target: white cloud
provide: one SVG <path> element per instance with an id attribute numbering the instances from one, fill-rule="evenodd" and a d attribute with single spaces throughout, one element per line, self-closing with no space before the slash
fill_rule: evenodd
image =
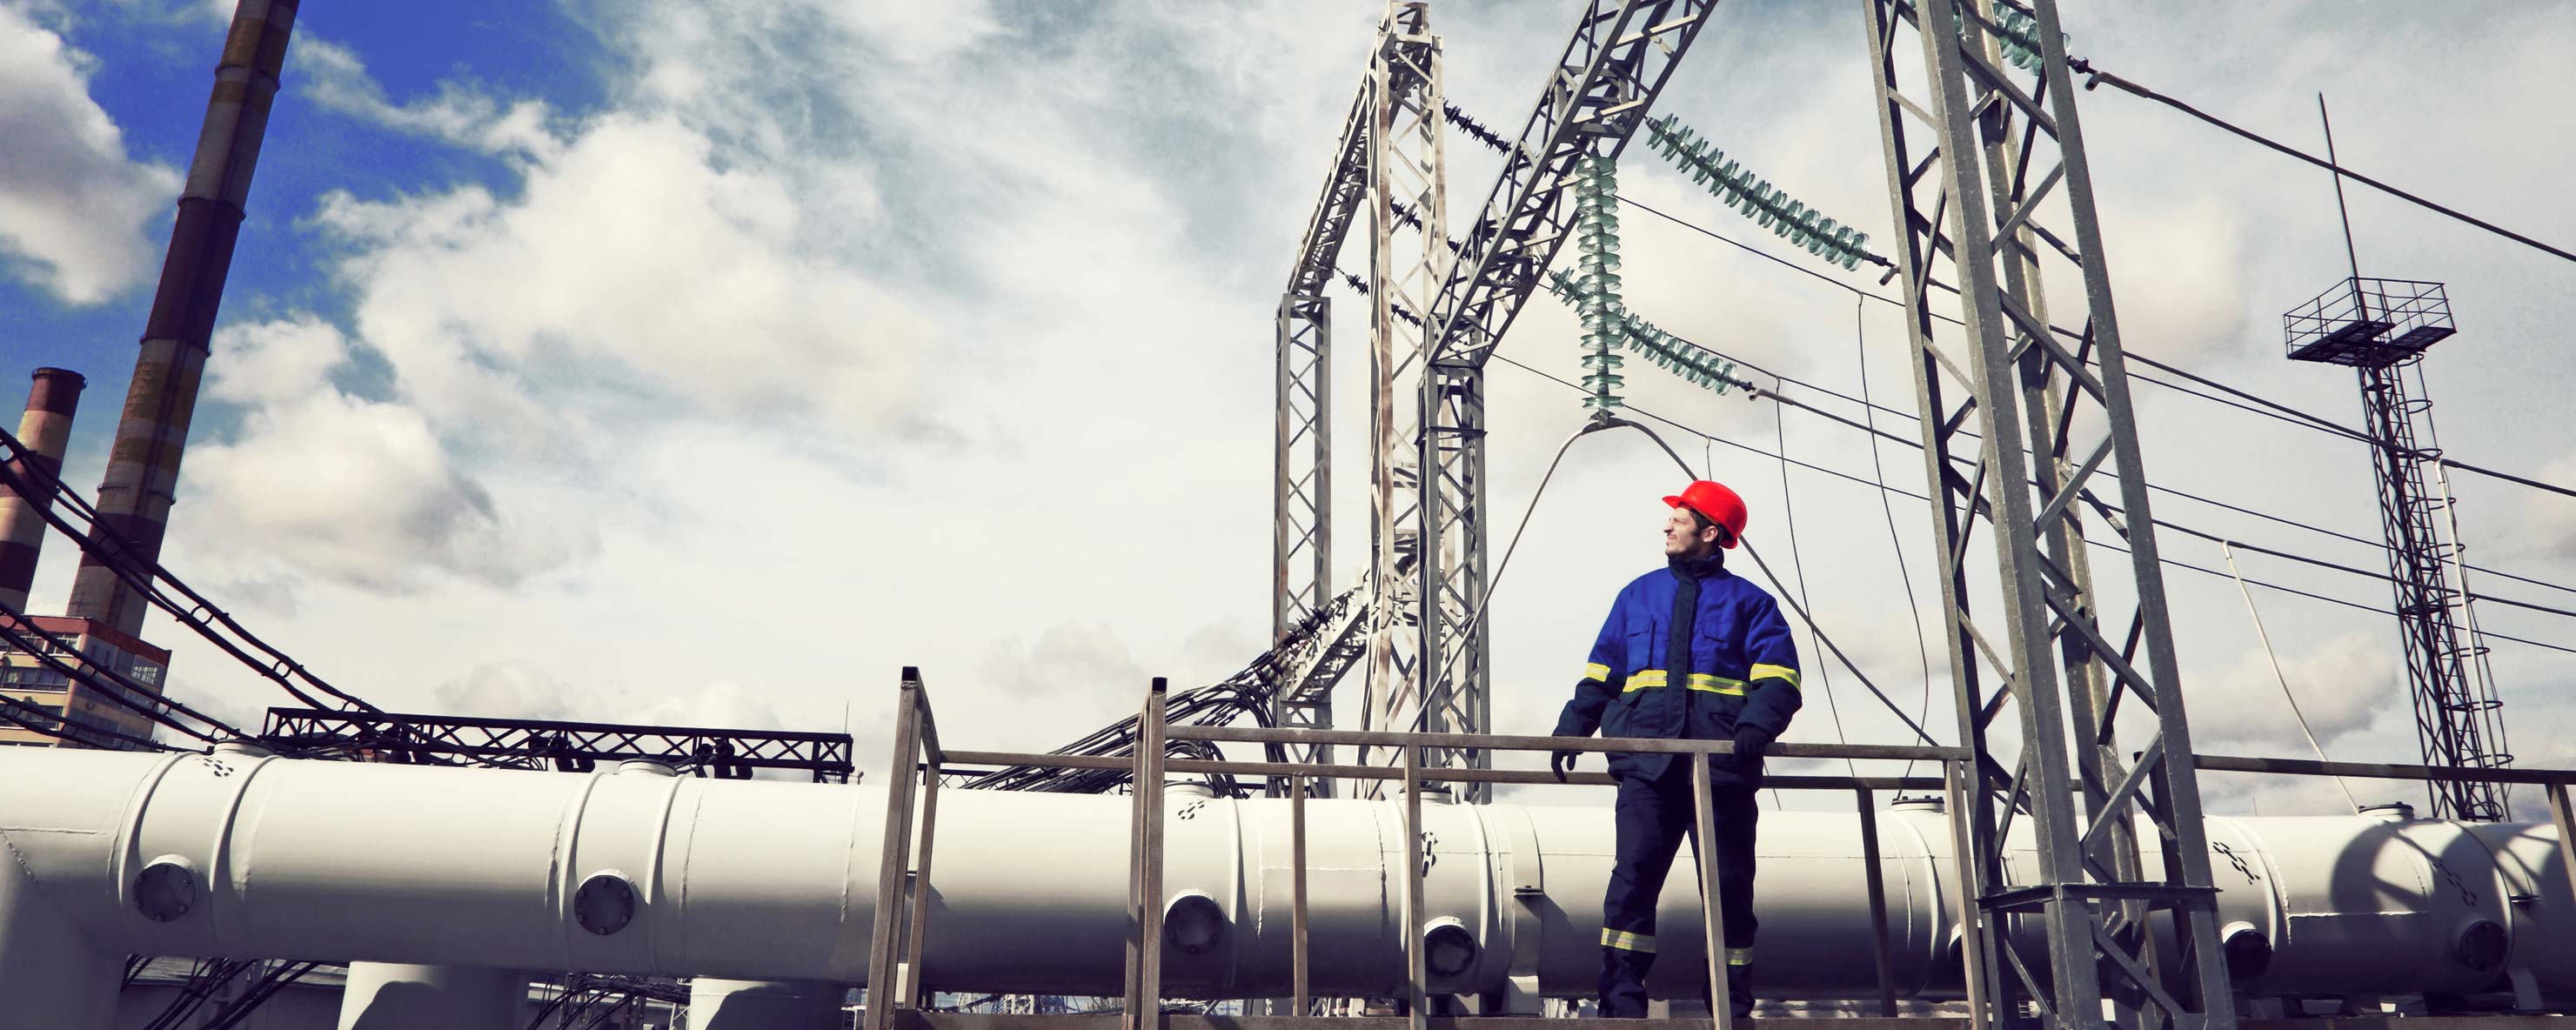
<path id="1" fill-rule="evenodd" d="M 2305 714 L 2308 727 L 2332 755 L 2335 742 L 2367 730 L 2395 702 L 2403 704 L 2406 690 L 2402 670 L 2387 634 L 2352 631 L 2341 634 L 2308 651 L 2281 655 L 2279 679 L 2262 650 L 2249 651 L 2227 670 L 2186 681 L 2185 689 L 2196 749 L 2204 751 L 2277 755 L 2308 753 L 2308 745 L 2299 732 L 2297 714 Z M 2282 678 L 2298 702 L 2296 715 L 2282 691 Z"/>
<path id="2" fill-rule="evenodd" d="M 346 357 L 345 342 L 326 324 L 302 319 L 232 329 L 223 338 L 236 363 L 216 379 L 209 397 L 252 405 L 233 435 L 200 445 L 189 456 L 188 520 L 243 545 L 229 549 L 227 575 L 254 577 L 282 566 L 326 580 L 385 590 L 413 590 L 425 574 L 442 572 L 500 585 L 569 560 L 588 547 L 584 532 L 556 524 L 527 525 L 496 502 L 483 484 L 455 463 L 425 417 L 409 406 L 360 398 L 330 387 L 322 376 Z"/>
<path id="3" fill-rule="evenodd" d="M 0 260 L 15 274 L 75 306 L 99 303 L 143 282 L 153 270 L 157 249 L 149 231 L 169 209 L 181 181 L 176 169 L 129 159 L 121 130 L 87 92 L 96 62 L 17 9 L 0 4 L 0 141 Z"/>
<path id="4" fill-rule="evenodd" d="M 309 395 L 325 386 L 327 374 L 347 361 L 347 343 L 336 328 L 309 315 L 284 321 L 228 324 L 214 338 L 203 395 L 210 399 L 240 403 L 282 402 Z"/>
<path id="5" fill-rule="evenodd" d="M 550 111 L 544 101 L 529 99 L 506 104 L 477 89 L 453 82 L 444 83 L 436 96 L 397 105 L 388 100 L 380 84 L 369 75 L 361 58 L 347 47 L 306 33 L 293 44 L 305 96 L 328 109 L 399 131 L 426 136 L 488 154 L 518 158 L 545 158 L 559 150 L 559 140 L 549 131 Z"/>
<path id="6" fill-rule="evenodd" d="M 365 202 L 343 192 L 326 196 L 316 222 L 349 253 L 340 275 L 355 298 L 357 333 L 393 365 L 403 391 L 441 420 L 496 419 L 501 433 L 542 433 L 555 427 L 534 397 L 548 384 L 605 401 L 621 394 L 739 416 L 816 414 L 849 425 L 884 424 L 906 413 L 912 355 L 929 337 L 927 325 L 896 297 L 833 259 L 810 234 L 832 217 L 803 205 L 776 175 L 725 160 L 708 138 L 670 115 L 599 117 L 528 172 L 522 195 L 503 199 L 474 186 L 418 197 Z"/>

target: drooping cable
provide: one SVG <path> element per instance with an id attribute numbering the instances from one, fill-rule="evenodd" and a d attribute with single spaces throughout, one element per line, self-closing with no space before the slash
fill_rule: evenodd
<path id="1" fill-rule="evenodd" d="M 1625 411 L 1694 435 L 1756 454 L 1777 458 L 1769 453 L 1652 412 L 1632 404 Z M 2248 578 L 2250 584 L 2281 592 L 2384 616 L 2394 615 L 2389 609 L 2320 594 L 2263 580 Z M 1796 464 L 1917 501 L 1928 501 L 1927 496 L 1893 486 L 1879 486 L 1866 479 L 1797 461 Z M 2576 655 L 2576 648 L 2490 631 L 2486 637 Z M 1495 360 L 1570 389 L 1581 390 L 1577 384 L 1497 354 Z M 2225 572 L 2166 556 L 2159 555 L 2160 563 L 2218 578 L 2227 578 Z M 2129 553 L 2126 548 L 2087 536 L 2088 544 L 2123 554 Z"/>
<path id="2" fill-rule="evenodd" d="M 239 621 L 156 562 L 141 557 L 141 549 L 103 518 L 80 494 L 27 458 L 33 453 L 11 434 L 0 429 L 0 446 L 8 449 L 10 462 L 0 462 L 0 485 L 29 499 L 44 498 L 49 502 L 35 505 L 50 525 L 110 570 L 131 589 L 311 708 L 329 708 L 294 684 L 298 680 L 340 700 L 353 709 L 375 712 L 381 709 L 332 685 L 243 627 Z M 56 508 L 66 508 L 90 527 L 87 533 L 75 527 Z M 165 583 L 180 596 L 175 599 L 159 587 Z M 32 481 L 19 475 L 20 469 L 34 477 Z M 254 657 L 249 650 L 259 651 L 266 659 Z"/>
<path id="3" fill-rule="evenodd" d="M 1865 422 L 1873 437 L 1868 442 L 1877 494 L 1905 598 L 1921 667 L 1922 689 L 1917 715 L 1918 721 L 1927 721 L 1931 696 L 1928 646 L 1920 608 L 1911 579 L 1893 512 L 1872 414 L 1878 408 L 1870 398 L 1865 322 L 1865 306 L 1855 297 L 1855 336 L 1856 362 Z M 1900 776 L 1911 776 L 1915 763 L 1910 759 Z"/>
<path id="4" fill-rule="evenodd" d="M 207 743 L 241 738 L 247 735 L 223 721 L 170 698 L 111 667 L 99 665 L 78 654 L 78 665 L 55 654 L 49 637 L 23 613 L 0 604 L 0 641 L 35 658 L 40 664 L 71 682 L 90 688 L 89 693 L 155 723 Z M 191 720 L 213 731 L 182 721 Z"/>
<path id="5" fill-rule="evenodd" d="M 1783 526 L 1790 549 L 1793 571 L 1796 578 L 1800 603 L 1812 608 L 1812 600 L 1803 566 L 1802 552 L 1799 546 L 1794 508 L 1794 498 L 1788 464 L 1785 460 L 1779 464 L 1781 495 L 1784 512 Z M 1830 667 L 1819 663 L 1816 668 L 1838 741 L 1848 746 L 1848 739 L 1832 687 Z M 1775 418 L 1775 448 L 1784 456 L 1788 454 L 1785 437 L 1785 419 L 1782 406 L 1775 402 L 1773 406 Z M 1847 771 L 1854 777 L 1859 775 L 1855 761 L 1846 756 Z M 1811 644 L 1814 637 L 1811 626 L 1810 636 Z"/>
<path id="6" fill-rule="evenodd" d="M 2302 733 L 2320 762 L 2330 761 L 2313 731 L 2287 682 L 2276 653 L 2243 577 L 2235 562 L 2230 544 L 2222 540 L 2221 549 L 2230 577 L 2234 580 L 2255 628 L 2277 683 Z M 2357 815 L 2363 811 L 2342 776 L 2333 776 L 2334 780 Z"/>
<path id="7" fill-rule="evenodd" d="M 114 744 L 123 743 L 139 750 L 161 751 L 172 750 L 168 744 L 116 730 L 73 721 L 67 715 L 58 719 L 30 703 L 0 694 L 0 719 L 31 732 L 61 740 L 93 747 L 112 749 Z"/>

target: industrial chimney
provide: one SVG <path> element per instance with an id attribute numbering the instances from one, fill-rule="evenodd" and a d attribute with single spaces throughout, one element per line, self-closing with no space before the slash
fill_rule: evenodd
<path id="1" fill-rule="evenodd" d="M 154 562 L 162 545 L 187 434 L 247 196 L 297 10 L 297 0 L 240 0 L 229 30 L 134 373 L 96 504 L 106 524 L 133 544 L 133 558 Z M 95 554 L 84 554 L 73 588 L 68 615 L 100 621 L 130 636 L 139 632 L 147 607 Z"/>
<path id="2" fill-rule="evenodd" d="M 9 462 L 12 479 L 32 486 L 57 479 L 80 396 L 87 382 L 80 374 L 65 369 L 44 367 L 34 370 L 33 383 L 15 437 L 33 454 Z M 0 485 L 0 609 L 24 614 L 46 528 L 45 517 L 51 496 L 23 497 Z"/>

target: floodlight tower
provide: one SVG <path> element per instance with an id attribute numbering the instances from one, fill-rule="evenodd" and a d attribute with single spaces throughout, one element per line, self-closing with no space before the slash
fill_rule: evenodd
<path id="1" fill-rule="evenodd" d="M 2334 172 L 2339 208 L 2343 213 L 2350 276 L 2284 316 L 2288 355 L 2293 360 L 2350 366 L 2357 370 L 2379 501 L 2415 719 L 2424 765 L 2467 769 L 2503 767 L 2511 762 L 2483 644 L 2477 643 L 2447 480 L 2440 475 L 2439 453 L 2420 366 L 2428 348 L 2456 332 L 2443 283 L 2360 277 L 2338 171 Z M 2493 783 L 2427 781 L 2433 817 L 2493 822 L 2507 817 Z M 2330 164 L 2334 162 L 2330 125 L 2326 128 Z"/>

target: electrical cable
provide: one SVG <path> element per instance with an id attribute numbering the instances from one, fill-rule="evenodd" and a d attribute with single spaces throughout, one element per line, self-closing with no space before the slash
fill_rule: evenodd
<path id="1" fill-rule="evenodd" d="M 1917 644 L 1923 687 L 1917 715 L 1918 721 L 1928 721 L 1931 671 L 1920 606 L 1915 593 L 1886 487 L 1883 464 L 1877 441 L 1873 438 L 1869 443 L 1874 481 L 1900 579 L 1905 594 L 1907 611 L 1914 627 L 1913 640 Z M 1855 298 L 1855 336 L 1856 364 L 1860 385 L 1864 416 L 1870 430 L 1875 433 L 1874 416 L 1870 414 L 1877 407 L 1870 399 L 1865 324 L 1865 307 Z M 1910 759 L 1899 778 L 1911 776 L 1915 763 Z"/>
<path id="2" fill-rule="evenodd" d="M 2256 409 L 2133 372 L 2128 377 L 2189 395 L 2362 443 L 2378 445 L 2369 435 L 2324 418 L 2203 377 L 2130 349 L 2123 349 L 2124 357 L 2261 406 Z M 1901 310 L 1903 301 L 1854 286 L 1801 265 L 1786 260 L 1622 195 L 1619 202 L 1857 295 Z M 2411 456 L 2470 472 L 2569 497 L 2576 497 L 2576 488 L 2482 467 L 2437 455 L 2418 452 Z M 1927 310 L 1927 317 L 1964 327 L 1962 319 Z M 2049 327 L 2060 335 L 2079 340 L 2082 334 L 2060 327 Z M 1935 281 L 1932 285 L 1956 292 L 1954 288 Z M 1910 413 L 1880 408 L 1891 413 L 1912 417 Z M 1820 389 L 1811 384 L 1799 383 L 1810 389 Z"/>
<path id="3" fill-rule="evenodd" d="M 48 714 L 33 704 L 0 694 L 0 718 L 31 732 L 65 741 L 106 748 L 101 740 L 121 742 L 140 750 L 161 751 L 173 750 L 170 746 L 159 741 L 135 736 L 116 730 L 73 721 L 67 717 L 58 718 Z M 78 739 L 88 735 L 97 735 L 88 739 Z"/>
<path id="4" fill-rule="evenodd" d="M 2576 261 L 2576 254 L 2408 192 L 2234 125 L 2182 101 L 2094 67 L 2084 58 L 2069 58 L 2069 70 L 2089 76 L 2085 86 L 2089 90 L 2100 84 L 2108 84 L 2133 95 L 2163 104 L 2211 125 L 2280 153 L 2333 172 L 2424 208 L 2569 261 Z"/>
<path id="5" fill-rule="evenodd" d="M 43 665 L 72 682 L 89 688 L 98 696 L 151 721 L 210 744 L 248 736 L 235 727 L 164 696 L 112 668 L 98 665 L 81 655 L 77 667 L 53 653 L 49 636 L 21 612 L 0 604 L 0 640 L 38 660 Z M 221 737 L 179 721 L 174 716 L 190 719 L 226 734 Z M 134 698 L 150 699 L 151 706 Z"/>
<path id="6" fill-rule="evenodd" d="M 48 502 L 35 505 L 47 522 L 107 568 L 138 595 L 187 624 L 194 631 L 312 708 L 329 708 L 293 684 L 290 675 L 360 711 L 381 712 L 379 708 L 322 680 L 302 665 L 253 634 L 157 562 L 140 557 L 142 550 L 113 526 L 77 492 L 30 460 L 34 453 L 13 435 L 0 429 L 0 446 L 10 451 L 11 462 L 0 462 L 0 484 L 26 498 L 46 498 Z M 207 623 L 208 618 L 271 660 L 263 663 Z M 82 532 L 56 511 L 55 500 L 73 511 L 98 537 Z M 159 589 L 159 583 L 166 583 L 194 606 L 186 609 Z M 21 470 L 40 480 L 32 485 L 18 475 Z"/>
<path id="7" fill-rule="evenodd" d="M 2227 542 L 2221 541 L 2221 551 L 2251 618 L 2283 696 L 2290 707 L 2300 730 L 2321 763 L 2331 761 L 2313 732 L 2286 679 L 2260 616 Z M 2342 776 L 2332 776 L 2356 814 L 2360 814 L 2362 809 Z"/>
<path id="8" fill-rule="evenodd" d="M 2389 609 L 2333 597 L 2257 579 L 2247 579 L 2252 585 L 2385 616 L 2395 615 Z M 1625 408 L 1629 412 L 1685 432 L 1751 452 L 1777 458 L 1759 449 L 1738 443 L 1630 404 Z M 1928 502 L 1929 497 L 1893 486 L 1878 487 L 1867 480 L 1800 462 L 1801 467 L 1815 468 L 1865 486 L 1872 486 L 1895 495 Z M 2490 631 L 2485 632 L 2487 637 L 2576 655 L 2576 648 Z M 1497 354 L 1494 359 L 1572 389 L 1582 388 L 1561 378 Z M 2159 555 L 2159 563 L 2225 579 L 2227 573 L 2170 557 Z M 2087 536 L 2087 543 L 2123 554 L 2129 549 Z"/>
<path id="9" fill-rule="evenodd" d="M 1799 597 L 1802 604 L 1812 607 L 1812 600 L 1803 568 L 1801 549 L 1798 545 L 1793 496 L 1788 464 L 1784 461 L 1779 464 L 1784 515 L 1784 528 L 1791 553 L 1793 573 L 1797 578 Z M 1829 666 L 1818 665 L 1817 672 L 1839 743 L 1849 744 L 1832 687 Z M 1787 455 L 1783 406 L 1775 402 L 1775 446 L 1781 454 Z M 1847 771 L 1855 778 L 1859 775 L 1855 761 L 1846 756 Z"/>

